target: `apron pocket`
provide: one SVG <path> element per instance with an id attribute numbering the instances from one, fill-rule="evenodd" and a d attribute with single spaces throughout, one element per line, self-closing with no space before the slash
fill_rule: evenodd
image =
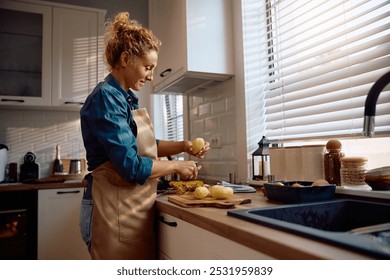
<path id="1" fill-rule="evenodd" d="M 92 221 L 93 209 L 94 205 L 93 204 L 93 200 L 89 198 L 83 198 L 81 202 L 81 206 L 79 224 L 80 228 L 81 236 L 83 240 L 87 246 L 89 251 L 90 251 L 91 243 Z"/>
<path id="2" fill-rule="evenodd" d="M 150 239 L 153 234 L 154 205 L 155 195 L 147 192 L 142 193 L 149 189 L 149 186 L 138 186 L 134 188 L 118 188 L 118 195 L 119 199 L 118 204 L 119 236 L 120 241 L 125 242 L 130 242 L 135 243 L 144 240 Z M 138 195 L 134 194 L 138 192 Z"/>

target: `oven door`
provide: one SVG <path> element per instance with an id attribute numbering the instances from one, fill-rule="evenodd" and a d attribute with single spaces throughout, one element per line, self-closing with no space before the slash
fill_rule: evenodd
<path id="1" fill-rule="evenodd" d="M 37 191 L 11 191 L 9 192 L 0 192 L 0 259 L 6 260 L 29 259 L 36 259 L 37 255 Z"/>

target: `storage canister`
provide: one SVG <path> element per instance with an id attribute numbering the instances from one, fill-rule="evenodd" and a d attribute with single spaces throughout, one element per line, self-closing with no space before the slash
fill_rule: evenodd
<path id="1" fill-rule="evenodd" d="M 345 157 L 341 158 L 341 185 L 346 186 L 359 186 L 366 185 L 365 181 L 365 177 L 367 158 L 363 157 Z"/>

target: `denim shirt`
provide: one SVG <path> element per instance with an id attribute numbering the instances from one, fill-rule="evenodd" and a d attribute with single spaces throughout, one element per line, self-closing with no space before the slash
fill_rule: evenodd
<path id="1" fill-rule="evenodd" d="M 137 129 L 131 111 L 133 109 L 138 109 L 138 97 L 130 90 L 126 92 L 110 73 L 104 81 L 99 83 L 88 97 L 80 111 L 81 129 L 83 139 L 88 163 L 88 170 L 92 171 L 102 164 L 110 160 L 112 161 L 120 175 L 127 180 L 143 184 L 151 174 L 152 164 L 152 159 L 148 157 L 142 157 L 138 154 L 138 150 L 136 141 Z"/>

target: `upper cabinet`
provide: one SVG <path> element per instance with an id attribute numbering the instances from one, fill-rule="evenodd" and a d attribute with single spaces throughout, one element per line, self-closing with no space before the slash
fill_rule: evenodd
<path id="1" fill-rule="evenodd" d="M 53 68 L 52 105 L 57 106 L 77 106 L 83 103 L 98 82 L 104 78 L 103 50 L 102 28 L 104 25 L 104 14 L 94 11 L 53 7 L 53 39 L 52 43 L 53 49 Z"/>
<path id="2" fill-rule="evenodd" d="M 37 1 L 22 2 L 5 0 L 0 3 L 0 36 L 2 43 L 0 47 L 0 105 L 43 106 L 59 106 L 69 108 L 79 108 L 87 96 L 99 81 L 104 78 L 104 68 L 102 56 L 105 11 L 101 10 L 49 2 Z"/>
<path id="3" fill-rule="evenodd" d="M 149 12 L 150 28 L 162 42 L 159 54 L 158 64 L 155 70 L 153 80 L 153 93 L 167 93 L 182 94 L 215 81 L 222 81 L 230 78 L 234 75 L 232 4 L 230 0 L 149 0 Z"/>
<path id="4" fill-rule="evenodd" d="M 13 1 L 1 1 L 0 7 L 0 104 L 21 105 L 51 105 L 51 57 L 52 11 L 51 7 Z"/>

